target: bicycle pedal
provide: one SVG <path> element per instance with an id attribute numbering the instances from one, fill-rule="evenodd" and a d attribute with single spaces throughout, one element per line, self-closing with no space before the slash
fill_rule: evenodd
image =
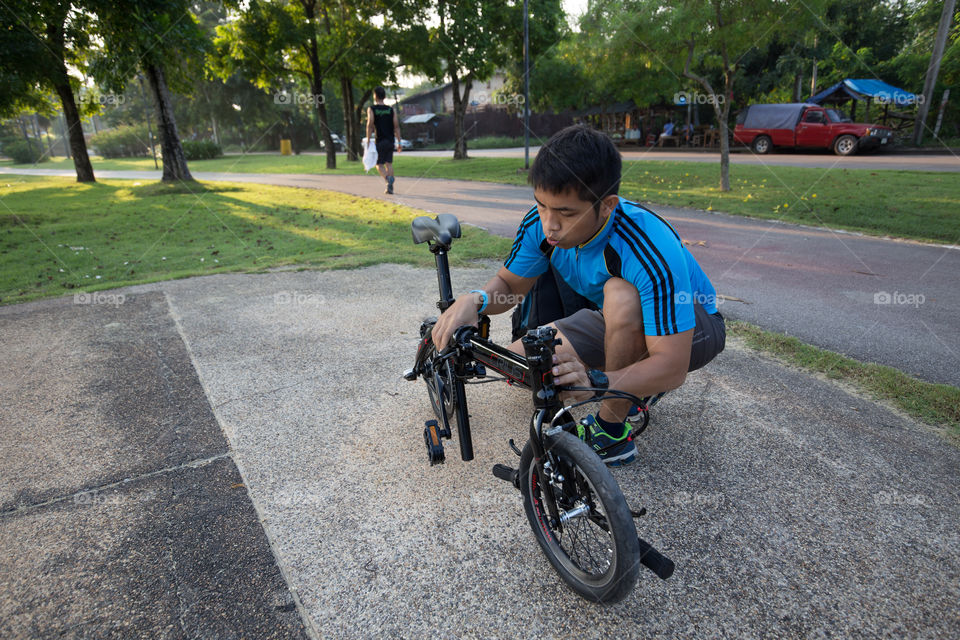
<path id="1" fill-rule="evenodd" d="M 517 489 L 519 489 L 519 471 L 508 466 L 500 464 L 495 464 L 492 469 L 493 475 L 499 479 L 509 482 Z"/>
<path id="2" fill-rule="evenodd" d="M 440 429 L 436 420 L 430 420 L 425 423 L 424 434 L 424 439 L 427 450 L 428 458 L 431 466 L 445 462 L 445 454 L 441 439 L 443 430 Z"/>

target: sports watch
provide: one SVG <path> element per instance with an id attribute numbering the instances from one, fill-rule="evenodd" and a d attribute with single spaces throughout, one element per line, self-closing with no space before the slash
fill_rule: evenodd
<path id="1" fill-rule="evenodd" d="M 603 395 L 609 387 L 609 383 L 608 376 L 603 371 L 595 369 L 591 369 L 586 372 L 591 386 L 602 390 L 595 392 L 595 397 L 599 397 Z"/>

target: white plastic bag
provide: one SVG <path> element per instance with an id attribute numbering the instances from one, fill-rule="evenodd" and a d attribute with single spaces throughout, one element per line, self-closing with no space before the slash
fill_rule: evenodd
<path id="1" fill-rule="evenodd" d="M 363 156 L 363 165 L 366 172 L 375 167 L 377 163 L 378 157 L 375 140 L 371 139 L 366 139 L 366 149 Z"/>

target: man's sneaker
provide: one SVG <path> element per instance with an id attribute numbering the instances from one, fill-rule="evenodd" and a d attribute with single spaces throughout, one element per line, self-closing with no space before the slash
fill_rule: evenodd
<path id="1" fill-rule="evenodd" d="M 593 450 L 608 467 L 622 466 L 632 463 L 636 458 L 637 450 L 632 438 L 630 425 L 624 424 L 622 434 L 614 436 L 604 431 L 591 413 L 578 424 L 577 432 L 579 437 Z"/>
<path id="2" fill-rule="evenodd" d="M 394 193 L 393 188 L 394 180 L 394 176 L 389 176 L 387 179 L 387 186 L 385 192 L 387 194 L 392 194 Z"/>

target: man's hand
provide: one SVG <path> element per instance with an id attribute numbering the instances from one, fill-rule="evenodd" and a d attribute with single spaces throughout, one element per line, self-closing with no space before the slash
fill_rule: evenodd
<path id="1" fill-rule="evenodd" d="M 572 354 L 568 352 L 561 351 L 554 354 L 554 363 L 553 372 L 555 384 L 563 386 L 591 387 L 584 364 Z M 564 402 L 574 402 L 587 399 L 593 396 L 593 392 L 585 391 L 569 391 L 561 393 L 561 397 Z"/>
<path id="2" fill-rule="evenodd" d="M 438 351 L 442 351 L 446 347 L 448 342 L 455 330 L 462 326 L 467 325 L 478 326 L 478 311 L 477 296 L 471 293 L 459 297 L 439 318 L 432 331 L 433 341 Z"/>

